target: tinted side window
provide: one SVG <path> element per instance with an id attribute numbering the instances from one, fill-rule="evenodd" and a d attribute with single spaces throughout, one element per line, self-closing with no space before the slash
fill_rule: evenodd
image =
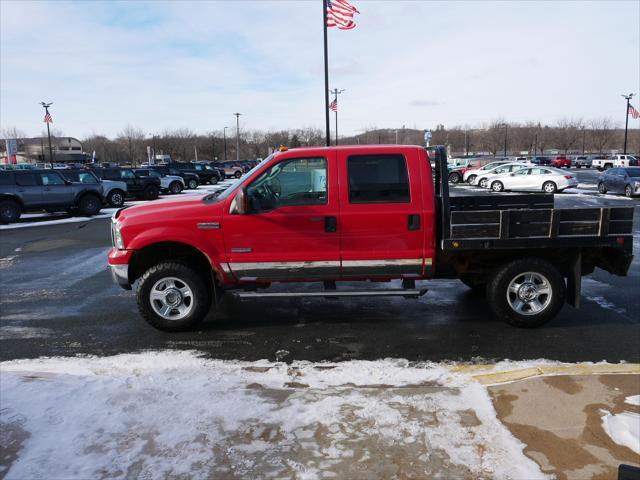
<path id="1" fill-rule="evenodd" d="M 0 185 L 13 185 L 14 183 L 11 172 L 0 172 Z"/>
<path id="2" fill-rule="evenodd" d="M 349 189 L 349 203 L 408 203 L 410 199 L 408 175 L 406 161 L 402 155 L 384 154 L 382 155 L 374 155 L 352 156 L 348 158 L 347 162 Z"/>
<path id="3" fill-rule="evenodd" d="M 38 186 L 37 178 L 35 173 L 15 173 L 16 184 L 20 186 Z"/>
<path id="4" fill-rule="evenodd" d="M 44 185 L 64 185 L 64 182 L 62 178 L 59 174 L 52 172 L 48 172 L 46 173 L 42 173 L 40 174 L 42 183 Z"/>

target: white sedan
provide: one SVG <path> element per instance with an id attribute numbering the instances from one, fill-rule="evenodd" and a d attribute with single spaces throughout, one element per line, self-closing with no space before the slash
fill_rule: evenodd
<path id="1" fill-rule="evenodd" d="M 499 165 L 502 165 L 508 163 L 512 163 L 508 161 L 496 161 L 487 164 L 479 168 L 474 168 L 466 171 L 463 175 L 463 182 L 467 183 L 471 183 L 475 179 L 479 173 L 483 173 L 488 170 Z"/>
<path id="2" fill-rule="evenodd" d="M 501 192 L 506 190 L 513 191 L 542 191 L 546 193 L 554 193 L 570 188 L 577 187 L 578 183 L 577 179 L 572 175 L 558 169 L 550 167 L 528 167 L 509 174 L 491 180 L 488 187 L 495 192 Z"/>
<path id="3" fill-rule="evenodd" d="M 528 166 L 532 166 L 532 164 L 525 163 L 521 162 L 515 163 L 509 163 L 497 165 L 485 171 L 480 171 L 474 179 L 468 183 L 474 185 L 478 185 L 484 188 L 488 188 L 487 179 L 498 175 L 510 173 L 512 172 Z"/>

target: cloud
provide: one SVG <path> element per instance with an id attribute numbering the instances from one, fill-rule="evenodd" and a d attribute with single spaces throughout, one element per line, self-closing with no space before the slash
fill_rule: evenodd
<path id="1" fill-rule="evenodd" d="M 440 105 L 440 102 L 432 100 L 413 100 L 409 102 L 410 107 L 411 106 L 418 107 L 427 107 Z"/>

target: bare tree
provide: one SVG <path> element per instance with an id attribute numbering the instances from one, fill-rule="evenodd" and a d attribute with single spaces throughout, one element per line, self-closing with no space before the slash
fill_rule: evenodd
<path id="1" fill-rule="evenodd" d="M 116 140 L 125 147 L 128 154 L 129 162 L 135 166 L 143 157 L 141 153 L 145 137 L 145 132 L 143 129 L 130 125 L 126 125 L 118 135 Z"/>
<path id="2" fill-rule="evenodd" d="M 595 119 L 589 122 L 590 132 L 590 144 L 593 149 L 599 153 L 603 153 L 603 150 L 607 148 L 613 138 L 615 133 L 614 129 L 615 125 L 612 119 L 605 117 Z"/>
<path id="3" fill-rule="evenodd" d="M 27 137 L 25 132 L 21 130 L 16 127 L 7 127 L 2 129 L 1 134 L 3 139 L 15 139 L 20 140 Z"/>
<path id="4" fill-rule="evenodd" d="M 576 145 L 582 134 L 581 132 L 584 122 L 580 119 L 562 119 L 557 122 L 555 130 L 555 145 L 566 154 L 572 148 Z"/>

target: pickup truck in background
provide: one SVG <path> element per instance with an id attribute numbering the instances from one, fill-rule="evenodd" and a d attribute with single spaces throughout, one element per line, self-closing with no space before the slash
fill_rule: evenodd
<path id="1" fill-rule="evenodd" d="M 635 156 L 631 155 L 613 155 L 606 157 L 598 157 L 594 158 L 591 165 L 601 171 L 616 167 L 629 167 L 638 166 L 638 161 Z"/>
<path id="2" fill-rule="evenodd" d="M 107 257 L 115 281 L 127 290 L 137 281 L 137 301 L 141 315 L 154 327 L 172 332 L 195 327 L 219 301 L 224 292 L 235 291 L 239 298 L 394 296 L 417 298 L 427 291 L 416 284 L 417 280 L 458 279 L 469 287 L 485 292 L 490 311 L 497 317 L 517 327 L 536 327 L 554 318 L 565 303 L 579 306 L 581 279 L 597 267 L 624 277 L 632 260 L 632 207 L 555 209 L 553 195 L 543 193 L 501 196 L 449 196 L 446 149 L 439 148 L 433 172 L 424 147 L 396 146 L 348 146 L 292 149 L 275 153 L 221 194 L 165 200 L 118 210 L 112 220 L 112 249 Z M 318 290 L 268 291 L 268 287 L 275 282 L 317 282 Z M 385 282 L 401 280 L 399 288 L 371 287 L 372 282 Z M 341 288 L 340 282 L 360 282 L 361 288 Z"/>
<path id="3" fill-rule="evenodd" d="M 564 155 L 558 155 L 550 162 L 550 166 L 557 168 L 570 168 L 572 165 L 571 159 L 567 157 Z"/>

